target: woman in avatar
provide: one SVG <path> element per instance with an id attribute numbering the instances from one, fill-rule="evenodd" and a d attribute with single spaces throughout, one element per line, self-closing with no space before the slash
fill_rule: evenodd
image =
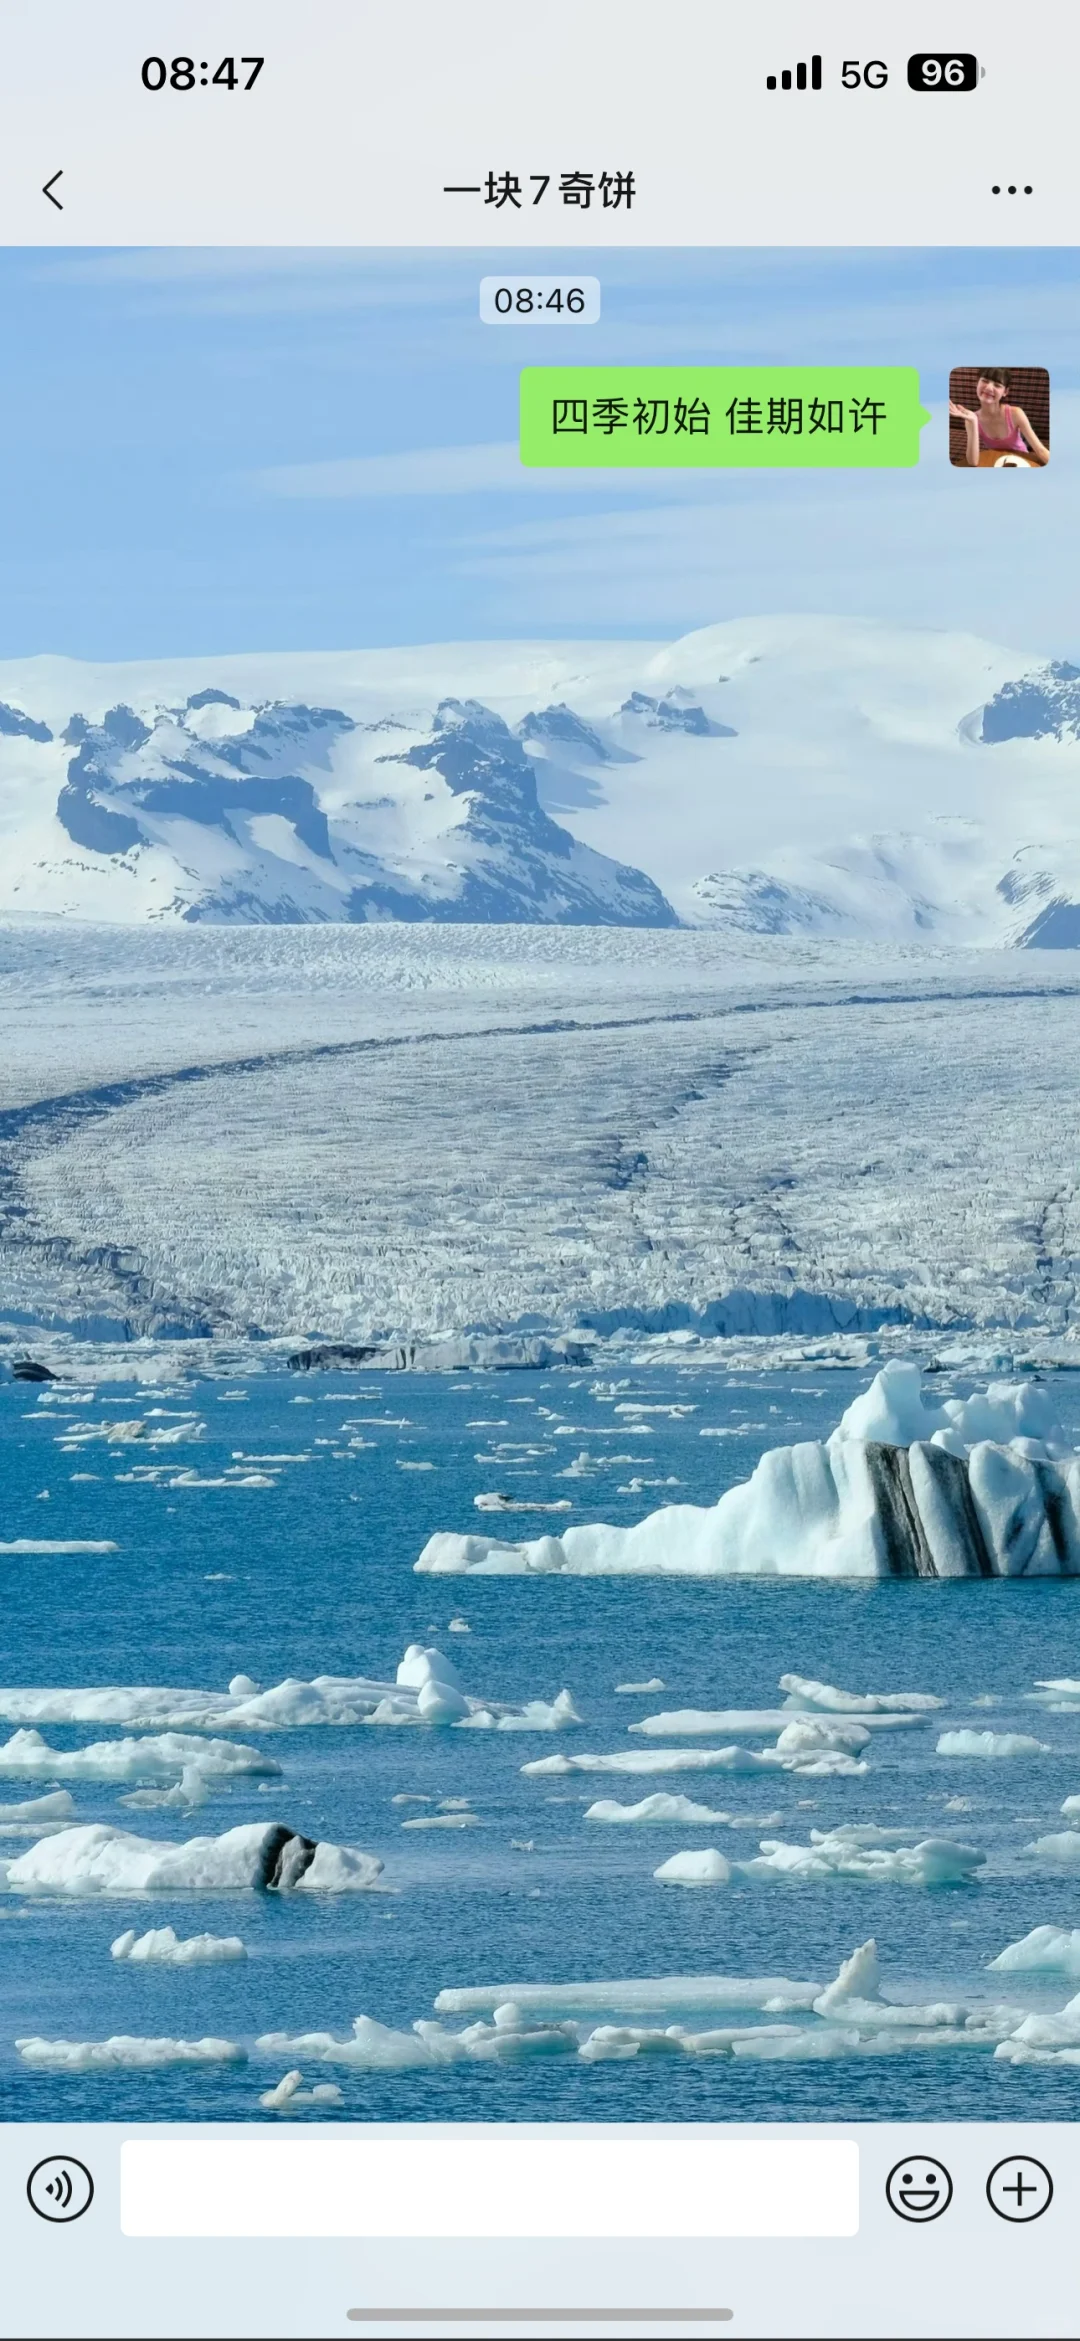
<path id="1" fill-rule="evenodd" d="M 1007 372 L 998 368 L 989 368 L 980 373 L 976 387 L 979 408 L 972 410 L 950 400 L 950 415 L 964 421 L 967 463 L 970 467 L 979 467 L 982 456 L 990 453 L 994 459 L 1011 456 L 1042 465 L 1049 461 L 1049 450 L 1041 443 L 1023 409 L 1007 403 L 1009 382 Z"/>

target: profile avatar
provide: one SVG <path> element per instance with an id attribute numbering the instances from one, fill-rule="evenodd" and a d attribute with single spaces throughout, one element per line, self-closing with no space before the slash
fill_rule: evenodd
<path id="1" fill-rule="evenodd" d="M 1049 462 L 1049 377 L 1042 368 L 1008 369 L 992 366 L 980 369 L 956 368 L 950 374 L 950 460 L 957 466 L 971 468 L 1041 468 Z M 1026 407 L 1018 402 L 1021 395 L 1028 401 Z M 1034 422 L 1027 408 L 1034 410 Z"/>

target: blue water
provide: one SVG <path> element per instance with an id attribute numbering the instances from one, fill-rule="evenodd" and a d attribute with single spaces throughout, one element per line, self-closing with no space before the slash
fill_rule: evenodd
<path id="1" fill-rule="evenodd" d="M 1080 1717 L 1050 1716 L 1021 1702 L 1038 1676 L 1080 1675 L 1080 1583 L 834 1584 L 418 1578 L 411 1564 L 435 1527 L 531 1535 L 560 1520 L 485 1521 L 472 1508 L 479 1489 L 517 1489 L 534 1500 L 574 1499 L 569 1519 L 630 1521 L 662 1500 L 711 1501 L 771 1444 L 825 1435 L 866 1377 L 841 1371 L 746 1377 L 662 1367 L 632 1372 L 620 1400 L 694 1405 L 686 1418 L 648 1417 L 648 1436 L 600 1437 L 618 1421 L 588 1373 L 272 1378 L 140 1394 L 130 1382 L 59 1408 L 27 1386 L 0 1388 L 1 1536 L 115 1539 L 114 1555 L 3 1557 L 3 1680 L 17 1685 L 166 1684 L 223 1689 L 238 1670 L 265 1684 L 325 1672 L 391 1678 L 408 1640 L 436 1641 L 454 1656 L 468 1691 L 521 1701 L 571 1687 L 586 1728 L 556 1735 L 359 1728 L 269 1734 L 284 1779 L 220 1792 L 194 1815 L 122 1808 L 117 1790 L 75 1786 L 78 1814 L 172 1839 L 267 1819 L 380 1854 L 392 1894 L 163 1896 L 130 1900 L 0 1897 L 0 2120 L 250 2118 L 288 2060 L 201 2072 L 42 2075 L 19 2062 L 15 2036 L 220 2035 L 249 2043 L 259 2031 L 348 2030 L 359 2012 L 406 2030 L 445 1985 L 707 1972 L 829 1978 L 858 1941 L 877 1935 L 886 1989 L 917 1998 L 972 1995 L 987 1959 L 1037 1923 L 1080 1924 L 1077 1880 L 1024 1870 L 1017 1849 L 1055 1826 L 1063 1795 L 1080 1791 Z M 522 1763 L 557 1750 L 626 1748 L 626 1724 L 656 1707 L 774 1705 L 787 1668 L 859 1690 L 922 1689 L 946 1698 L 949 1721 L 1034 1731 L 1054 1752 L 1025 1762 L 945 1762 L 932 1753 L 939 1726 L 879 1736 L 865 1780 L 679 1776 L 660 1784 L 745 1815 L 784 1814 L 765 1834 L 805 1841 L 809 1827 L 868 1819 L 966 1838 L 990 1854 L 989 1875 L 972 1888 L 932 1892 L 891 1885 L 759 1885 L 691 1893 L 659 1888 L 651 1873 L 671 1852 L 713 1840 L 735 1859 L 754 1853 L 759 1830 L 584 1828 L 582 1811 L 597 1795 L 636 1799 L 658 1784 L 648 1779 L 522 1778 Z M 307 2064 L 304 2081 L 338 2081 L 343 2119 L 1068 2118 L 1080 2081 L 1069 2068 L 1007 2068 L 980 2053 L 933 2053 L 822 2065 L 662 2059 L 594 2066 L 572 2058 L 385 2075 Z M 242 1935 L 251 1956 L 237 1965 L 135 1971 L 109 1958 L 110 1941 L 129 1924 Z M 206 1435 L 163 1455 L 93 1444 L 70 1456 L 56 1442 L 70 1423 L 145 1411 L 196 1407 Z M 133 1463 L 172 1461 L 212 1478 L 240 1451 L 307 1454 L 270 1488 L 169 1488 L 125 1481 Z M 399 1793 L 470 1797 L 483 1829 L 402 1833 Z M 635 1456 L 582 1481 L 558 1477 L 581 1448 Z M 1080 1376 L 1058 1377 L 1054 1393 L 1070 1431 L 1080 1429 Z M 1069 1992 L 1002 1977 L 999 1997 L 1060 2003 Z M 645 1699 L 614 1696 L 615 1684 L 660 1675 L 668 1689 Z M 531 1443 L 547 1453 L 481 1464 L 495 1442 Z M 103 1730 L 47 1726 L 53 1745 L 83 1745 Z M 680 1487 L 621 1494 L 632 1476 L 679 1479 Z M 0 1801 L 38 1794 L 43 1784 L 2 1783 Z M 972 1798 L 962 1817 L 942 1814 L 948 1794 Z"/>

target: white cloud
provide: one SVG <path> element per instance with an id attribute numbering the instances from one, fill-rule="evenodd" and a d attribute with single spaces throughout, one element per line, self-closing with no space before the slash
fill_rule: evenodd
<path id="1" fill-rule="evenodd" d="M 698 503 L 709 494 L 710 475 L 656 471 L 585 469 L 551 470 L 522 466 L 516 441 L 429 448 L 276 467 L 253 474 L 253 484 L 267 494 L 290 499 L 352 499 L 392 496 L 429 497 L 493 493 L 604 494 L 615 504 L 627 496 L 664 496 L 666 501 L 685 496 Z"/>

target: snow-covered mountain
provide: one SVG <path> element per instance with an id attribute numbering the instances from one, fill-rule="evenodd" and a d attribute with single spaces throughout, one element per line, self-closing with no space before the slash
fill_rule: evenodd
<path id="1" fill-rule="evenodd" d="M 875 622 L 802 617 L 743 620 L 694 633 L 675 643 L 463 644 L 352 654 L 284 654 L 100 668 L 49 658 L 0 665 L 0 912 L 102 919 L 282 923 L 397 919 L 574 925 L 703 925 L 754 933 L 809 933 L 1055 947 L 1080 945 L 1080 668 L 964 635 L 891 628 Z"/>

